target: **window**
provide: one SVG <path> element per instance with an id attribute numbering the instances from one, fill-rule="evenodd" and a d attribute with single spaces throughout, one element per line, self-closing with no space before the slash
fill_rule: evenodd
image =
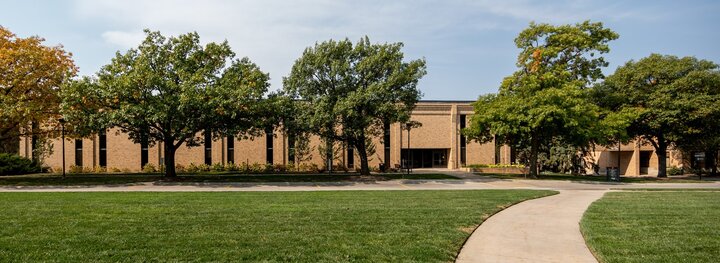
<path id="1" fill-rule="evenodd" d="M 512 146 L 510 148 L 510 163 L 512 164 L 516 164 L 517 156 L 516 147 Z"/>
<path id="2" fill-rule="evenodd" d="M 106 167 L 107 165 L 107 142 L 106 133 L 105 131 L 101 131 L 98 136 L 99 146 L 99 166 L 102 167 Z"/>
<path id="3" fill-rule="evenodd" d="M 273 164 L 273 143 L 274 135 L 273 130 L 272 128 L 268 128 L 267 130 L 266 128 L 266 162 L 269 164 Z"/>
<path id="4" fill-rule="evenodd" d="M 295 163 L 295 135 L 291 133 L 288 136 L 288 158 L 290 163 Z"/>
<path id="5" fill-rule="evenodd" d="M 149 140 L 147 132 L 146 132 L 141 135 L 140 141 L 141 140 L 140 145 L 141 143 L 141 169 L 145 167 L 146 163 L 147 165 L 149 161 L 148 148 L 149 150 Z"/>
<path id="6" fill-rule="evenodd" d="M 460 137 L 460 162 L 461 166 L 465 166 L 467 157 L 466 150 L 466 144 L 467 146 L 466 139 L 466 138 L 461 132 Z M 466 128 L 466 115 L 460 115 L 460 130 Z"/>
<path id="7" fill-rule="evenodd" d="M 82 139 L 79 139 L 75 140 L 75 166 L 80 167 L 84 166 L 83 165 L 83 143 Z"/>
<path id="8" fill-rule="evenodd" d="M 32 122 L 31 125 L 32 136 L 31 137 L 31 156 L 32 160 L 38 161 L 39 159 L 38 141 L 39 139 L 35 132 L 39 129 L 38 125 L 36 122 Z"/>
<path id="9" fill-rule="evenodd" d="M 501 148 L 502 146 L 497 139 L 497 137 L 495 137 L 493 141 L 494 141 L 495 159 L 495 164 L 500 164 L 501 162 Z"/>
<path id="10" fill-rule="evenodd" d="M 347 167 L 350 168 L 354 168 L 354 150 L 352 146 L 348 146 L 347 151 Z"/>
<path id="11" fill-rule="evenodd" d="M 232 136 L 227 136 L 226 141 L 227 139 L 227 150 L 226 148 L 227 154 L 227 163 L 234 163 L 234 137 Z"/>
<path id="12" fill-rule="evenodd" d="M 390 159 L 390 149 L 391 145 L 390 128 L 390 123 L 385 121 L 384 126 L 384 137 L 383 141 L 384 145 L 384 161 L 385 167 L 389 167 Z"/>
<path id="13" fill-rule="evenodd" d="M 212 135 L 209 131 L 205 131 L 204 134 L 204 163 L 207 165 L 212 165 Z"/>
<path id="14" fill-rule="evenodd" d="M 641 151 L 640 154 L 640 167 L 649 167 L 650 165 L 650 160 L 652 155 L 652 151 Z"/>

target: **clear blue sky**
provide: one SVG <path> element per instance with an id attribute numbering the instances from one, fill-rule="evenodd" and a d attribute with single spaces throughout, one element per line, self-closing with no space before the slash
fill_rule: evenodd
<path id="1" fill-rule="evenodd" d="M 114 1 L 92 0 L 62 1 L 0 1 L 0 24 L 21 36 L 39 35 L 47 39 L 47 44 L 61 44 L 72 53 L 82 75 L 92 75 L 103 65 L 108 63 L 115 53 L 136 46 L 143 37 L 142 30 L 148 28 L 170 36 L 196 30 L 204 42 L 228 40 L 238 56 L 247 56 L 271 76 L 272 89 L 280 89 L 281 81 L 304 48 L 318 41 L 348 37 L 354 41 L 367 34 L 373 42 L 404 42 L 406 58 L 426 58 L 429 72 L 418 85 L 425 94 L 424 99 L 475 100 L 478 95 L 497 91 L 500 81 L 515 70 L 516 49 L 513 42 L 516 35 L 532 21 L 557 24 L 578 22 L 588 19 L 601 22 L 620 34 L 620 38 L 611 43 L 611 53 L 606 56 L 612 64 L 604 72 L 610 73 L 627 60 L 641 58 L 653 53 L 694 56 L 720 63 L 720 1 L 452 1 L 432 1 L 414 0 L 392 1 L 342 1 L 338 0 L 268 1 L 196 1 L 142 0 Z"/>

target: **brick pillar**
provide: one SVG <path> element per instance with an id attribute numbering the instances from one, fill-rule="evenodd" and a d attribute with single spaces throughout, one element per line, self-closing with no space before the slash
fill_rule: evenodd
<path id="1" fill-rule="evenodd" d="M 632 159 L 633 161 L 631 165 L 633 169 L 634 175 L 641 175 L 640 170 L 640 143 L 641 142 L 637 141 L 634 146 L 633 153 L 633 157 Z"/>
<path id="2" fill-rule="evenodd" d="M 459 151 L 459 117 L 456 103 L 451 106 L 450 119 L 451 117 L 451 135 L 450 133 L 451 139 L 451 147 L 448 154 L 448 169 L 458 169 Z"/>

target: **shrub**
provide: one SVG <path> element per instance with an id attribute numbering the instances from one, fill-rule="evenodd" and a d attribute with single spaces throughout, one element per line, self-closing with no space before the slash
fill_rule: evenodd
<path id="1" fill-rule="evenodd" d="M 183 173 L 187 172 L 186 167 L 180 164 L 176 164 L 175 167 L 176 173 Z"/>
<path id="2" fill-rule="evenodd" d="M 213 164 L 210 170 L 215 172 L 219 172 L 224 171 L 224 165 L 220 163 L 217 163 Z"/>
<path id="3" fill-rule="evenodd" d="M 473 165 L 468 165 L 465 167 L 472 168 L 525 168 L 525 165 L 521 164 L 471 164 Z"/>
<path id="4" fill-rule="evenodd" d="M 21 174 L 34 173 L 41 172 L 41 168 L 42 169 L 38 163 L 32 160 L 22 157 L 18 155 L 2 153 L 0 155 L 0 175 L 10 175 Z"/>
<path id="5" fill-rule="evenodd" d="M 289 163 L 285 166 L 287 172 L 288 171 L 295 171 L 296 169 L 296 167 L 294 163 L 291 162 Z"/>
<path id="6" fill-rule="evenodd" d="M 95 166 L 93 170 L 94 173 L 105 173 L 107 172 L 107 168 L 105 167 L 99 166 Z"/>
<path id="7" fill-rule="evenodd" d="M 113 167 L 108 169 L 110 170 L 108 171 L 111 171 L 113 173 L 118 173 L 122 172 L 119 168 Z"/>
<path id="8" fill-rule="evenodd" d="M 224 171 L 236 171 L 240 170 L 240 166 L 239 168 L 235 163 L 226 163 L 223 168 Z"/>
<path id="9" fill-rule="evenodd" d="M 157 171 L 156 167 L 153 164 L 149 163 L 143 167 L 142 172 L 147 173 L 156 173 Z"/>
<path id="10" fill-rule="evenodd" d="M 84 167 L 80 166 L 71 165 L 69 168 L 68 174 L 69 173 L 83 173 L 83 168 Z"/>
<path id="11" fill-rule="evenodd" d="M 286 172 L 287 170 L 287 166 L 282 164 L 274 164 L 272 169 L 273 171 L 274 172 L 279 173 Z"/>
<path id="12" fill-rule="evenodd" d="M 667 174 L 670 175 L 683 175 L 684 173 L 683 169 L 675 166 L 671 166 L 667 171 Z"/>
<path id="13" fill-rule="evenodd" d="M 93 173 L 94 171 L 94 167 L 82 167 L 82 173 Z"/>

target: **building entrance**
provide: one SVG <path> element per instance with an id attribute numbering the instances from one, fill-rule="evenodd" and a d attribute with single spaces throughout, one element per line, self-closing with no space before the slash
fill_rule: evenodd
<path id="1" fill-rule="evenodd" d="M 447 167 L 447 163 L 448 149 L 402 149 L 401 156 L 403 167 L 422 168 L 443 168 Z"/>

